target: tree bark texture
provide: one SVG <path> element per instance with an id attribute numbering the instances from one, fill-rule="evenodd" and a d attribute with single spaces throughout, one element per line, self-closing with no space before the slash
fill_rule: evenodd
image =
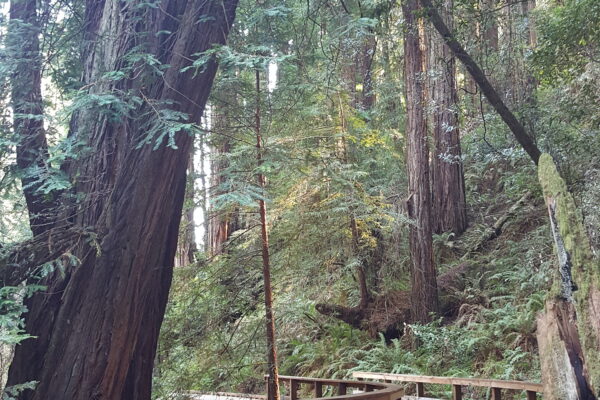
<path id="1" fill-rule="evenodd" d="M 413 321 L 422 323 L 430 321 L 430 313 L 439 311 L 435 266 L 433 259 L 432 230 L 432 212 L 429 163 L 429 149 L 428 145 L 424 87 L 425 83 L 424 56 L 421 46 L 422 39 L 419 34 L 417 14 L 419 11 L 418 0 L 409 0 L 402 3 L 402 7 L 405 20 L 404 48 L 407 115 L 406 135 L 407 139 L 407 167 L 409 186 L 407 205 L 408 216 L 415 222 L 410 228 L 409 242 L 412 261 L 411 280 L 411 315 Z"/>
<path id="2" fill-rule="evenodd" d="M 371 110 L 375 104 L 376 98 L 373 81 L 373 63 L 377 49 L 377 38 L 373 32 L 370 32 L 362 38 L 361 50 L 359 55 L 360 77 L 362 84 L 362 88 L 360 102 L 363 110 Z"/>
<path id="3" fill-rule="evenodd" d="M 44 196 L 39 190 L 43 185 L 49 169 L 47 164 L 48 154 L 48 148 L 43 121 L 43 101 L 41 91 L 41 59 L 39 39 L 40 28 L 36 10 L 36 0 L 13 0 L 10 4 L 10 21 L 7 42 L 9 54 L 12 60 L 11 93 L 11 103 L 13 110 L 14 131 L 17 142 L 17 164 L 22 175 L 21 180 L 29 214 L 30 227 L 34 235 L 39 235 L 50 228 L 53 215 L 54 196 Z"/>
<path id="4" fill-rule="evenodd" d="M 74 185 L 73 191 L 85 195 L 78 203 L 71 205 L 68 197 L 64 200 L 68 221 L 76 227 L 94 227 L 98 247 L 87 241 L 79 242 L 72 253 L 80 259 L 80 266 L 46 277 L 47 292 L 33 297 L 28 303 L 27 332 L 38 338 L 24 341 L 18 348 L 9 375 L 9 385 L 32 381 L 39 381 L 35 391 L 22 393 L 21 399 L 149 399 L 156 344 L 167 300 L 185 191 L 185 175 L 193 138 L 183 131 L 175 137 L 177 149 L 168 147 L 163 143 L 155 149 L 153 145 L 137 146 L 145 137 L 161 109 L 168 107 L 187 114 L 189 122 L 198 122 L 208 96 L 216 70 L 216 63 L 210 62 L 202 72 L 182 71 L 194 56 L 216 44 L 224 43 L 234 17 L 237 1 L 163 0 L 157 8 L 143 6 L 142 1 L 87 0 L 85 18 L 84 83 L 91 95 L 132 93 L 142 99 L 131 112 L 116 119 L 99 106 L 79 110 L 72 118 L 70 135 L 86 144 L 91 149 L 65 168 Z M 140 60 L 132 70 L 124 69 L 125 56 L 136 51 L 143 51 L 170 67 L 159 73 Z M 118 81 L 103 79 L 106 72 L 123 69 L 127 77 Z"/>
<path id="5" fill-rule="evenodd" d="M 196 176 L 194 162 L 194 151 L 193 148 L 189 156 L 186 185 L 184 205 L 179 235 L 178 246 L 175 259 L 175 267 L 184 267 L 194 263 L 196 258 L 195 254 L 198 250 L 196 245 L 195 226 L 194 214 L 195 208 L 195 180 Z"/>
<path id="6" fill-rule="evenodd" d="M 433 133 L 435 150 L 432 159 L 432 181 L 434 224 L 434 233 L 451 232 L 461 235 L 466 229 L 468 224 L 466 210 L 464 175 L 458 123 L 458 98 L 456 84 L 456 70 L 455 59 L 450 50 L 439 36 L 434 34 L 431 38 L 431 100 L 433 108 Z M 452 28 L 452 16 L 453 0 L 446 0 L 443 5 L 442 15 L 448 26 Z"/>
<path id="7" fill-rule="evenodd" d="M 508 108 L 479 66 L 456 39 L 433 4 L 431 0 L 420 0 L 420 2 L 433 25 L 452 52 L 464 65 L 477 84 L 488 101 L 508 126 L 518 142 L 528 154 L 533 161 L 537 165 L 541 153 L 537 146 L 526 131 L 524 127 L 515 116 Z"/>
<path id="8" fill-rule="evenodd" d="M 228 157 L 232 147 L 232 140 L 230 128 L 230 116 L 227 111 L 227 107 L 216 104 L 212 107 L 213 113 L 212 117 L 213 125 L 212 127 L 213 137 L 211 141 L 210 162 L 211 173 L 210 182 L 210 198 L 216 198 L 221 195 L 225 194 L 231 190 L 229 183 L 231 178 L 227 177 L 229 164 Z M 216 209 L 212 201 L 208 211 L 209 216 L 208 223 L 208 233 L 209 253 L 214 256 L 225 252 L 225 245 L 235 231 L 244 228 L 238 208 L 221 209 Z M 235 97 L 235 93 L 230 95 Z"/>
<path id="9" fill-rule="evenodd" d="M 537 320 L 537 335 L 542 373 L 542 380 L 544 387 L 544 398 L 551 400 L 569 400 L 596 399 L 587 383 L 588 378 L 577 327 L 576 312 L 572 303 L 564 299 L 555 299 L 547 302 L 545 312 L 540 314 Z"/>
<path id="10" fill-rule="evenodd" d="M 486 49 L 490 49 L 497 52 L 499 48 L 499 32 L 498 21 L 495 8 L 498 6 L 496 0 L 481 0 L 481 9 L 483 16 L 482 36 L 483 42 L 483 47 Z"/>

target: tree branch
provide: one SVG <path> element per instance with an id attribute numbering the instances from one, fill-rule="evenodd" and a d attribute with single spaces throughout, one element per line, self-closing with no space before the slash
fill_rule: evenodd
<path id="1" fill-rule="evenodd" d="M 526 131 L 524 127 L 517 119 L 504 103 L 479 66 L 454 37 L 436 9 L 430 0 L 420 0 L 424 10 L 430 21 L 441 36 L 454 55 L 460 60 L 477 84 L 489 102 L 508 126 L 517 140 L 535 163 L 537 165 L 541 152 Z"/>
<path id="2" fill-rule="evenodd" d="M 32 239 L 11 247 L 0 247 L 0 286 L 16 286 L 25 281 L 35 276 L 39 273 L 42 266 L 60 262 L 62 267 L 68 266 L 73 266 L 74 260 L 71 253 L 74 248 L 79 245 L 82 239 L 86 236 L 90 237 L 89 233 L 72 228 L 68 229 L 63 227 L 45 231 Z"/>

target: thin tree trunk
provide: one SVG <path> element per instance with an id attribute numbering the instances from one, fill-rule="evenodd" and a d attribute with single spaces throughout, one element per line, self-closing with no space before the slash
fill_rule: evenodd
<path id="1" fill-rule="evenodd" d="M 155 150 L 149 144 L 138 149 L 137 144 L 145 138 L 150 127 L 157 122 L 156 109 L 175 105 L 178 112 L 187 113 L 189 122 L 198 122 L 209 93 L 216 70 L 216 63 L 210 62 L 202 73 L 180 71 L 191 64 L 190 58 L 216 44 L 224 43 L 235 13 L 237 0 L 219 2 L 163 0 L 160 9 L 135 7 L 137 3 L 114 0 L 91 1 L 87 2 L 85 17 L 84 83 L 95 96 L 110 93 L 135 93 L 144 100 L 133 113 L 114 118 L 99 106 L 80 110 L 72 119 L 70 136 L 86 143 L 92 150 L 65 168 L 75 183 L 74 192 L 86 195 L 69 216 L 75 227 L 94 227 L 97 240 L 74 242 L 72 252 L 80 261 L 80 265 L 65 271 L 63 277 L 58 271 L 46 278 L 47 292 L 33 297 L 28 303 L 27 330 L 35 339 L 26 340 L 18 347 L 9 375 L 9 385 L 32 381 L 39 381 L 35 392 L 23 392 L 21 399 L 63 399 L 78 400 L 101 399 L 149 399 L 155 350 L 169 289 L 185 190 L 185 175 L 193 138 L 183 131 L 175 137 L 177 149 L 169 148 L 163 144 Z M 118 81 L 101 80 L 105 73 L 120 68 L 124 55 L 139 46 L 169 67 L 159 77 L 144 69 L 136 69 L 137 75 Z M 197 22 L 200 15 L 214 17 L 201 24 Z M 156 34 L 169 31 L 170 35 Z"/>
<path id="2" fill-rule="evenodd" d="M 537 166 L 541 152 L 526 131 L 524 127 L 517 119 L 504 103 L 479 66 L 454 37 L 449 29 L 430 0 L 420 0 L 421 3 L 432 24 L 442 37 L 444 41 L 453 53 L 465 66 L 468 71 L 476 82 L 487 99 L 511 130 L 516 139 L 528 154 Z"/>
<path id="3" fill-rule="evenodd" d="M 424 89 L 424 55 L 422 51 L 417 16 L 419 9 L 417 0 L 406 0 L 402 5 L 405 21 L 404 47 L 407 115 L 406 133 L 407 137 L 407 168 L 409 184 L 409 196 L 407 200 L 407 209 L 409 217 L 415 222 L 410 228 L 410 249 L 412 261 L 411 280 L 411 317 L 414 322 L 424 323 L 431 320 L 430 313 L 435 313 L 439 310 L 435 267 L 433 259 L 432 234 L 432 218 L 429 163 L 429 152 L 427 134 L 426 117 L 424 111 L 425 106 Z"/>
<path id="4" fill-rule="evenodd" d="M 372 299 L 369 291 L 367 279 L 367 264 L 364 256 L 361 252 L 360 234 L 355 214 L 355 207 L 350 207 L 349 224 L 352 238 L 351 242 L 352 256 L 356 257 L 358 261 L 357 274 L 357 278 L 359 289 L 360 298 L 359 309 L 365 310 Z M 345 136 L 341 136 L 338 141 L 338 147 L 340 151 L 339 156 L 345 164 L 349 164 L 349 151 L 347 142 Z M 339 116 L 343 134 L 347 134 L 347 128 L 346 117 L 344 111 L 344 104 L 339 96 Z M 353 105 L 358 106 L 358 104 Z"/>
<path id="5" fill-rule="evenodd" d="M 363 257 L 360 253 L 360 237 L 355 216 L 351 213 L 350 220 L 350 225 L 352 237 L 352 247 L 354 256 L 359 258 L 359 265 L 357 269 L 357 275 L 359 287 L 360 298 L 359 309 L 366 309 L 371 300 L 371 296 L 368 287 L 366 270 Z"/>
<path id="6" fill-rule="evenodd" d="M 267 358 L 268 376 L 267 381 L 267 400 L 280 400 L 279 387 L 279 382 L 275 330 L 275 324 L 273 310 L 273 301 L 270 264 L 269 243 L 267 225 L 267 219 L 266 204 L 264 199 L 259 199 L 259 210 L 261 225 L 261 234 L 264 289 L 267 349 L 268 353 Z M 262 154 L 261 117 L 260 105 L 261 101 L 260 94 L 260 72 L 256 69 L 256 101 L 255 126 L 258 168 L 263 164 Z M 258 174 L 258 184 L 264 190 L 266 186 L 265 175 L 260 172 Z"/>
<path id="7" fill-rule="evenodd" d="M 209 226 L 208 203 L 208 196 L 207 179 L 206 166 L 205 164 L 207 159 L 206 148 L 206 140 L 204 134 L 200 138 L 199 148 L 200 152 L 199 157 L 200 169 L 199 173 L 201 198 L 202 224 L 203 228 L 204 228 L 202 240 L 202 251 L 206 254 L 208 254 L 210 250 L 209 237 Z"/>
<path id="8" fill-rule="evenodd" d="M 184 205 L 179 235 L 177 254 L 175 261 L 175 267 L 184 267 L 195 262 L 195 254 L 197 250 L 195 234 L 195 223 L 194 219 L 195 203 L 195 182 L 196 176 L 194 164 L 194 156 L 195 150 L 192 145 L 188 163 Z"/>
<path id="9" fill-rule="evenodd" d="M 435 151 L 432 160 L 432 181 L 434 224 L 434 233 L 451 232 L 459 235 L 467 229 L 467 221 L 464 178 L 458 122 L 458 99 L 456 85 L 456 70 L 455 59 L 450 50 L 438 35 L 431 35 L 432 75 L 431 95 L 434 108 L 433 123 L 433 131 Z M 447 22 L 448 26 L 452 27 L 452 14 L 453 0 L 446 0 L 443 5 L 443 16 Z"/>

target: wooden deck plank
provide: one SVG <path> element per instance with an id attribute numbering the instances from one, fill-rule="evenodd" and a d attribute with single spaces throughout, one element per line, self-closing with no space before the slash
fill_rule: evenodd
<path id="1" fill-rule="evenodd" d="M 394 382 L 402 382 L 425 383 L 450 385 L 471 386 L 485 387 L 503 389 L 522 390 L 543 393 L 543 385 L 539 383 L 509 380 L 502 380 L 475 378 L 447 377 L 425 376 L 416 375 L 396 374 L 383 373 L 361 372 L 357 371 L 352 374 L 353 378 L 357 378 L 379 380 Z"/>

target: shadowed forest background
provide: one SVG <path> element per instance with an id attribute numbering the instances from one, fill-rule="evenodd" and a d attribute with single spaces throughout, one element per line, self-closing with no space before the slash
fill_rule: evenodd
<path id="1" fill-rule="evenodd" d="M 575 351 L 585 367 L 572 366 L 578 380 L 578 399 L 596 399 L 600 392 L 600 282 L 600 3 L 596 0 L 284 0 L 198 1 L 168 0 L 0 0 L 0 279 L 0 366 L 6 399 L 178 399 L 188 390 L 264 393 L 264 374 L 273 367 L 275 348 L 267 338 L 275 338 L 279 374 L 342 379 L 360 371 L 541 381 L 551 386 L 553 348 Z M 569 315 L 563 327 L 574 328 L 577 343 L 554 341 L 552 315 Z M 487 399 L 484 389 L 465 393 L 465 398 Z"/>

